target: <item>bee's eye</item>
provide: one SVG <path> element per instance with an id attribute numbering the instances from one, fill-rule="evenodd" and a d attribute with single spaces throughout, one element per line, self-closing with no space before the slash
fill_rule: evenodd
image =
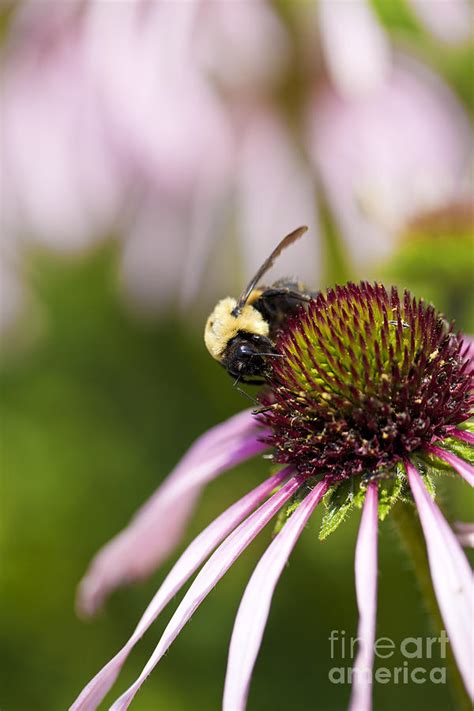
<path id="1" fill-rule="evenodd" d="M 256 354 L 256 352 L 252 346 L 246 343 L 241 343 L 243 344 L 239 344 L 235 350 L 235 356 L 244 360 L 249 358 Z"/>

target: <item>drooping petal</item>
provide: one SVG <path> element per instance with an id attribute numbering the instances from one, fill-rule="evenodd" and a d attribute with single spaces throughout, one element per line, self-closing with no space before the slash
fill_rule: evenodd
<path id="1" fill-rule="evenodd" d="M 173 549 L 180 539 L 203 485 L 238 463 L 259 453 L 265 449 L 265 445 L 257 440 L 258 430 L 251 414 L 248 410 L 231 418 L 226 422 L 212 429 L 197 440 L 171 474 L 135 515 L 128 526 L 101 549 L 94 559 L 80 585 L 78 593 L 78 610 L 85 615 L 93 614 L 100 607 L 107 595 L 117 587 L 150 574 Z"/>
<path id="2" fill-rule="evenodd" d="M 433 454 L 449 464 L 472 486 L 474 486 L 474 467 L 450 452 L 438 447 L 431 445 L 425 448 Z"/>
<path id="3" fill-rule="evenodd" d="M 371 484 L 368 489 L 365 500 L 356 548 L 355 565 L 357 603 L 359 612 L 358 641 L 359 647 L 353 670 L 350 711 L 369 711 L 372 707 L 372 672 L 374 656 L 377 598 L 377 569 L 378 493 L 376 484 Z"/>
<path id="4" fill-rule="evenodd" d="M 450 435 L 456 438 L 464 441 L 470 444 L 474 445 L 474 434 L 466 430 L 462 430 L 454 428 L 450 431 Z"/>
<path id="5" fill-rule="evenodd" d="M 118 675 L 131 650 L 172 598 L 207 557 L 235 527 L 259 505 L 284 479 L 286 474 L 284 469 L 268 479 L 231 506 L 198 535 L 181 556 L 167 576 L 144 613 L 132 635 L 122 649 L 98 673 L 88 684 L 71 707 L 71 711 L 93 711 L 108 692 Z"/>
<path id="6" fill-rule="evenodd" d="M 458 540 L 463 547 L 468 548 L 474 548 L 474 524 L 471 523 L 455 522 L 453 526 Z"/>
<path id="7" fill-rule="evenodd" d="M 456 661 L 467 690 L 473 695 L 473 661 L 474 639 L 472 605 L 474 590 L 472 571 L 457 539 L 441 512 L 430 496 L 417 469 L 407 460 L 406 465 L 409 483 L 416 503 L 426 543 L 429 562 L 434 589 Z"/>
<path id="8" fill-rule="evenodd" d="M 298 507 L 289 520 L 268 548 L 258 564 L 247 586 L 236 617 L 230 647 L 223 703 L 223 711 L 241 711 L 245 710 L 251 676 L 261 643 L 270 608 L 272 598 L 276 585 L 289 556 L 309 518 L 327 489 L 327 484 L 321 481 Z"/>
<path id="9" fill-rule="evenodd" d="M 207 562 L 194 581 L 171 619 L 151 657 L 138 678 L 112 706 L 110 711 L 124 711 L 128 707 L 139 688 L 167 650 L 176 637 L 195 611 L 208 594 L 255 537 L 296 491 L 301 486 L 303 479 L 299 474 L 291 478 L 286 484 L 236 529 L 228 537 L 219 547 Z M 292 469 L 288 468 L 288 475 Z"/>
<path id="10" fill-rule="evenodd" d="M 321 30 L 321 42 L 331 78 L 337 89 L 345 95 L 352 96 L 367 93 L 378 86 L 385 78 L 389 70 L 390 60 L 390 44 L 368 1 L 337 3 L 332 0 L 319 0 L 318 11 Z"/>

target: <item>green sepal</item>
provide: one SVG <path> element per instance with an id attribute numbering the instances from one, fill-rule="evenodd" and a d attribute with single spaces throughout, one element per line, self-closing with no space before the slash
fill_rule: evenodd
<path id="1" fill-rule="evenodd" d="M 394 505 L 406 492 L 406 476 L 403 467 L 397 467 L 395 472 L 389 477 L 379 480 L 378 485 L 378 517 L 380 521 L 384 520 Z"/>
<path id="2" fill-rule="evenodd" d="M 474 418 L 472 418 L 456 426 L 458 430 L 463 430 L 474 434 Z"/>
<path id="3" fill-rule="evenodd" d="M 433 477 L 428 473 L 423 473 L 422 476 L 425 485 L 432 499 L 434 500 L 436 496 L 436 488 Z"/>
<path id="4" fill-rule="evenodd" d="M 439 447 L 448 451 L 464 460 L 474 466 L 474 446 L 462 440 L 453 437 L 449 437 L 438 443 Z"/>
<path id="5" fill-rule="evenodd" d="M 365 497 L 365 487 L 361 476 L 352 477 L 330 488 L 323 500 L 326 510 L 321 525 L 318 539 L 323 540 L 336 530 L 345 519 L 352 509 L 354 505 L 361 506 Z"/>
<path id="6" fill-rule="evenodd" d="M 448 437 L 442 441 L 436 442 L 436 446 L 453 454 L 471 465 L 474 465 L 474 448 L 471 444 L 459 439 L 452 437 Z M 449 463 L 435 455 L 426 451 L 417 452 L 416 458 L 421 464 L 423 470 L 432 475 L 455 474 L 455 471 Z"/>
<path id="7" fill-rule="evenodd" d="M 272 537 L 275 537 L 281 530 L 290 516 L 297 508 L 314 486 L 316 481 L 312 478 L 305 482 L 303 486 L 294 494 L 286 505 L 280 511 L 277 517 L 272 533 Z"/>
<path id="8" fill-rule="evenodd" d="M 327 538 L 347 517 L 354 507 L 361 509 L 365 500 L 367 487 L 371 480 L 363 475 L 346 480 L 332 487 L 323 499 L 326 508 L 326 512 L 323 518 L 319 535 L 320 540 Z M 385 519 L 397 501 L 414 503 L 408 485 L 404 465 L 400 462 L 396 467 L 385 475 L 377 478 L 378 496 L 378 517 L 381 522 Z M 428 474 L 424 472 L 423 476 L 430 494 L 434 497 L 434 484 Z"/>
<path id="9" fill-rule="evenodd" d="M 353 507 L 353 502 L 351 501 L 339 507 L 330 504 L 327 506 L 327 510 L 323 517 L 319 534 L 319 539 L 323 540 L 336 530 L 345 519 Z"/>
<path id="10" fill-rule="evenodd" d="M 422 474 L 428 474 L 432 476 L 437 476 L 449 474 L 453 472 L 452 466 L 435 455 L 429 452 L 423 450 L 418 452 L 413 458 L 417 463 L 417 466 Z"/>
<path id="11" fill-rule="evenodd" d="M 301 501 L 296 501 L 290 500 L 290 502 L 280 510 L 276 519 L 272 533 L 272 537 L 275 537 L 281 530 L 285 524 L 288 518 L 291 514 L 297 507 Z"/>
<path id="12" fill-rule="evenodd" d="M 433 467 L 431 461 L 427 461 L 431 455 L 424 452 L 423 455 L 419 454 L 415 457 L 413 457 L 413 464 L 416 468 L 421 476 L 430 496 L 434 500 L 436 496 L 436 490 L 435 477 L 446 473 L 452 470 L 450 466 L 447 467 L 440 471 L 437 466 Z M 407 485 L 407 492 L 409 496 L 409 500 L 413 503 L 413 498 Z"/>

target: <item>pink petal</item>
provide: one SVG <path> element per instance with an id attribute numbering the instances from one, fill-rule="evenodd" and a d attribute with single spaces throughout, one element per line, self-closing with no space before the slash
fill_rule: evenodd
<path id="1" fill-rule="evenodd" d="M 258 431 L 252 413 L 248 410 L 231 418 L 226 422 L 210 430 L 196 441 L 171 474 L 135 515 L 129 525 L 102 548 L 93 560 L 79 587 L 78 596 L 78 608 L 81 614 L 88 615 L 95 613 L 109 593 L 119 586 L 147 576 L 169 555 L 180 539 L 203 485 L 238 463 L 263 451 L 267 447 L 257 440 Z"/>
<path id="2" fill-rule="evenodd" d="M 137 3 L 89 3 L 82 32 L 82 53 L 89 77 L 97 91 L 98 100 L 106 118 L 108 131 L 124 169 L 131 179 L 144 178 L 156 188 L 155 197 L 161 202 L 170 202 L 191 191 L 206 159 L 209 166 L 227 162 L 229 143 L 228 121 L 218 96 L 200 72 L 191 51 L 198 3 L 150 3 L 145 15 Z M 166 240 L 167 248 L 174 247 Z"/>
<path id="3" fill-rule="evenodd" d="M 352 98 L 338 94 L 329 87 L 316 93 L 309 107 L 309 151 L 316 169 L 319 173 L 337 224 L 347 244 L 353 262 L 366 270 L 368 260 L 374 262 L 386 257 L 393 248 L 395 237 L 407 222 L 421 212 L 434 210 L 459 199 L 467 192 L 466 156 L 471 152 L 471 133 L 462 108 L 457 99 L 443 82 L 425 67 L 408 56 L 397 53 L 389 77 L 377 90 L 361 97 Z"/>
<path id="4" fill-rule="evenodd" d="M 431 445 L 426 447 L 425 449 L 449 464 L 472 486 L 474 486 L 474 467 L 450 452 L 435 446 Z"/>
<path id="5" fill-rule="evenodd" d="M 27 9 L 14 17 L 4 58 L 4 75 L 2 79 L 2 130 L 0 138 L 8 178 L 7 209 L 12 219 L 8 227 L 13 237 L 28 236 L 51 248 L 63 251 L 80 250 L 92 243 L 96 236 L 110 230 L 120 208 L 124 182 L 104 139 L 104 118 L 83 63 L 79 35 L 79 18 L 74 16 L 74 9 L 61 10 L 54 18 L 47 13 L 40 14 L 31 9 L 35 3 L 22 3 Z"/>
<path id="6" fill-rule="evenodd" d="M 321 482 L 311 492 L 298 507 L 281 531 L 268 548 L 258 564 L 247 586 L 236 617 L 230 647 L 222 711 L 240 711 L 245 709 L 251 676 L 261 643 L 270 608 L 272 598 L 276 585 L 289 556 L 309 518 L 327 489 L 327 483 Z"/>
<path id="7" fill-rule="evenodd" d="M 331 77 L 338 91 L 345 95 L 352 96 L 369 92 L 381 83 L 389 71 L 390 59 L 390 44 L 369 3 L 365 0 L 357 2 L 334 2 L 334 0 L 320 0 L 318 5 L 322 47 Z"/>
<path id="8" fill-rule="evenodd" d="M 470 444 L 474 444 L 474 434 L 471 432 L 465 430 L 461 430 L 454 428 L 450 432 L 451 436 L 464 441 Z"/>
<path id="9" fill-rule="evenodd" d="M 435 2 L 428 0 L 408 0 L 414 11 L 431 32 L 445 42 L 451 43 L 466 42 L 472 34 L 473 19 L 471 5 L 468 0 L 439 0 Z"/>
<path id="10" fill-rule="evenodd" d="M 235 527 L 259 505 L 273 490 L 277 486 L 281 484 L 286 475 L 285 469 L 268 479 L 231 506 L 194 539 L 176 563 L 153 598 L 132 635 L 124 646 L 88 684 L 71 707 L 71 711 L 93 711 L 108 692 L 118 675 L 131 650 L 172 598 L 207 557 Z"/>
<path id="11" fill-rule="evenodd" d="M 356 591 L 359 614 L 358 639 L 359 647 L 353 670 L 353 678 L 350 711 L 369 711 L 372 707 L 372 675 L 374 652 L 377 600 L 377 543 L 378 521 L 378 494 L 376 484 L 371 484 L 367 490 L 357 542 L 355 561 Z"/>
<path id="12" fill-rule="evenodd" d="M 185 312 L 195 300 L 204 284 L 210 291 L 209 266 L 209 259 L 215 248 L 216 242 L 220 237 L 219 233 L 223 228 L 225 217 L 225 207 L 229 191 L 229 184 L 221 177 L 213 180 L 214 166 L 205 163 L 202 168 L 202 173 L 197 178 L 190 208 L 188 238 L 184 246 L 185 254 L 181 267 L 182 277 L 180 288 L 180 303 Z"/>
<path id="13" fill-rule="evenodd" d="M 474 589 L 472 573 L 469 564 L 455 535 L 429 494 L 418 471 L 410 462 L 406 461 L 408 479 L 417 507 L 426 543 L 433 585 L 455 658 L 467 690 L 473 695 L 473 654 L 474 644 L 472 606 Z"/>
<path id="14" fill-rule="evenodd" d="M 197 49 L 197 61 L 207 75 L 215 79 L 218 86 L 223 86 L 225 95 L 241 92 L 245 95 L 259 96 L 280 80 L 283 72 L 287 67 L 289 56 L 289 37 L 277 11 L 272 7 L 271 3 L 261 2 L 207 2 L 202 4 L 195 38 Z"/>
<path id="15" fill-rule="evenodd" d="M 119 699 L 111 706 L 111 711 L 123 711 L 127 709 L 137 691 L 164 654 L 186 623 L 208 594 L 255 537 L 291 496 L 295 493 L 302 483 L 303 479 L 299 474 L 292 478 L 276 493 L 236 529 L 228 537 L 219 547 L 201 570 L 183 599 L 165 630 L 155 650 L 139 677 Z M 287 475 L 291 470 L 287 468 Z"/>
<path id="16" fill-rule="evenodd" d="M 461 545 L 466 548 L 474 548 L 474 524 L 470 523 L 455 522 L 453 526 L 458 540 Z"/>
<path id="17" fill-rule="evenodd" d="M 241 239 L 245 273 L 250 278 L 255 271 L 255 265 L 261 264 L 282 236 L 302 224 L 308 225 L 310 231 L 300 241 L 285 252 L 284 259 L 277 261 L 271 272 L 271 280 L 295 274 L 307 284 L 314 285 L 318 279 L 318 266 L 322 261 L 319 252 L 319 224 L 315 194 L 314 176 L 300 155 L 288 128 L 276 113 L 262 108 L 253 108 L 242 123 L 236 180 L 239 235 Z"/>

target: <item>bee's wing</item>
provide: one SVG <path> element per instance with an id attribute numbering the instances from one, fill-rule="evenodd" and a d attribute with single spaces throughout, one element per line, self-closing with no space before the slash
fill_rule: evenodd
<path id="1" fill-rule="evenodd" d="M 284 237 L 261 266 L 257 272 L 248 284 L 240 296 L 236 306 L 232 312 L 234 316 L 238 315 L 244 306 L 251 293 L 258 284 L 265 273 L 271 268 L 278 257 L 285 248 L 297 240 L 308 230 L 308 226 L 301 226 Z"/>

